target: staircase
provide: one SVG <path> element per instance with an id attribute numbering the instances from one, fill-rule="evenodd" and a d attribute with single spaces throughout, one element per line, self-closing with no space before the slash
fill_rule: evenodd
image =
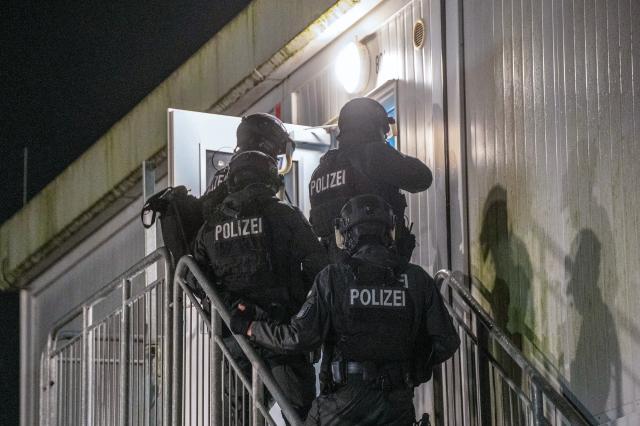
<path id="1" fill-rule="evenodd" d="M 267 368 L 247 339 L 238 335 L 223 337 L 223 324 L 229 324 L 230 314 L 218 296 L 213 285 L 190 256 L 180 259 L 173 274 L 169 253 L 163 247 L 143 259 L 67 315 L 52 328 L 41 364 L 40 424 L 50 426 L 97 425 L 283 425 L 279 411 L 294 426 L 302 423 Z M 529 362 L 472 296 L 459 275 L 443 270 L 435 276 L 461 339 L 461 349 L 434 374 L 435 413 L 432 418 L 435 425 L 595 425 L 594 420 L 574 407 L 553 381 L 553 376 Z M 204 307 L 188 286 L 186 276 L 194 277 L 211 301 Z M 231 346 L 240 348 L 247 360 L 246 365 L 238 365 L 231 353 Z M 144 277 L 157 276 L 151 284 Z M 147 276 L 150 268 L 157 271 Z"/>

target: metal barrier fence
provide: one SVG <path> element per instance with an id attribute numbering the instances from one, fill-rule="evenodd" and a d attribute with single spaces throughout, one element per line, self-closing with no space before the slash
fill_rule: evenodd
<path id="1" fill-rule="evenodd" d="M 102 425 L 168 425 L 170 413 L 169 401 L 171 393 L 169 377 L 170 365 L 171 327 L 170 302 L 173 275 L 168 251 L 160 249 L 143 259 L 76 308 L 55 325 L 50 335 L 41 366 L 41 411 L 40 424 L 48 426 Z M 162 277 L 147 285 L 143 274 L 156 274 L 158 265 L 163 273 Z"/>
<path id="2" fill-rule="evenodd" d="M 565 397 L 561 395 L 537 368 L 527 360 L 460 281 L 450 271 L 442 270 L 436 274 L 435 279 L 442 287 L 441 291 L 458 331 L 461 341 L 461 346 L 454 356 L 443 365 L 441 382 L 443 417 L 443 423 L 449 425 L 507 425 L 511 426 L 530 425 L 586 425 L 590 424 L 576 408 Z"/>
<path id="3" fill-rule="evenodd" d="M 174 412 L 173 425 L 277 425 L 269 412 L 268 392 L 279 406 L 290 424 L 299 425 L 301 421 L 283 394 L 269 370 L 246 338 L 236 335 L 223 338 L 222 323 L 229 325 L 230 313 L 217 294 L 212 284 L 191 257 L 182 257 L 176 268 L 174 295 L 174 336 L 173 375 L 174 391 L 172 401 Z M 186 272 L 191 273 L 206 293 L 210 302 L 210 314 L 205 313 L 187 285 Z"/>
<path id="4" fill-rule="evenodd" d="M 168 252 L 163 248 L 146 257 L 71 312 L 53 328 L 41 364 L 41 425 L 52 426 L 96 425 L 276 425 L 269 411 L 272 400 L 277 403 L 290 424 L 297 425 L 301 422 L 267 367 L 246 338 L 239 336 L 223 337 L 223 324 L 229 325 L 230 314 L 212 284 L 190 257 L 183 257 L 177 265 L 174 283 Z M 584 425 L 590 423 L 521 353 L 458 279 L 448 271 L 439 271 L 436 277 L 461 339 L 461 349 L 443 365 L 440 381 L 434 384 L 442 394 L 442 425 Z M 206 312 L 187 284 L 188 272 L 207 293 L 210 305 Z M 150 267 L 163 269 L 163 276 L 149 284 Z"/>

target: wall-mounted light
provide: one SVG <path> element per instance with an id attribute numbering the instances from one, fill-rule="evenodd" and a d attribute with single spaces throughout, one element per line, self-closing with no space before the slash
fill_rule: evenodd
<path id="1" fill-rule="evenodd" d="M 369 56 L 367 49 L 362 43 L 355 42 L 351 42 L 344 47 L 339 53 L 336 59 L 335 66 L 336 75 L 343 87 L 349 94 L 353 94 L 361 92 L 366 87 L 369 76 L 369 69 L 370 65 Z"/>

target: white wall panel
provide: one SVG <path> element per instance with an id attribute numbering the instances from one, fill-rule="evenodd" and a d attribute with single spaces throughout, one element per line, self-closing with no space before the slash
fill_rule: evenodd
<path id="1" fill-rule="evenodd" d="M 542 0 L 464 0 L 464 37 L 467 120 L 469 215 L 472 274 L 482 283 L 478 292 L 494 315 L 529 356 L 554 368 L 566 386 L 601 422 L 621 418 L 637 410 L 640 403 L 640 323 L 634 306 L 640 295 L 638 220 L 640 207 L 637 184 L 640 173 L 640 95 L 637 75 L 640 53 L 640 3 L 635 0 Z"/>

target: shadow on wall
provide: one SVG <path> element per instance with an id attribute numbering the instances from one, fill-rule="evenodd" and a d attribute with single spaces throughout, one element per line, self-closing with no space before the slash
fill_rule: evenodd
<path id="1" fill-rule="evenodd" d="M 532 331 L 534 327 L 534 320 L 531 297 L 532 268 L 530 258 L 524 242 L 511 231 L 509 222 L 507 200 L 507 193 L 504 187 L 496 185 L 490 191 L 487 197 L 483 211 L 483 220 L 480 235 L 480 244 L 484 261 L 491 260 L 495 269 L 494 283 L 483 283 L 489 287 L 482 290 L 483 295 L 490 305 L 496 322 L 507 334 L 518 349 L 523 350 L 523 337 L 533 341 Z"/>
<path id="2" fill-rule="evenodd" d="M 610 310 L 604 301 L 598 283 L 600 279 L 602 259 L 601 252 L 602 246 L 594 231 L 586 228 L 579 231 L 571 246 L 571 255 L 566 258 L 565 265 L 568 282 L 567 293 L 582 321 L 575 351 L 575 356 L 570 365 L 570 383 L 573 390 L 579 390 L 582 397 L 581 403 L 602 423 L 619 417 L 623 414 L 619 411 L 610 416 L 606 415 L 609 397 L 614 396 L 614 407 L 620 407 L 622 394 L 621 359 L 616 327 Z"/>
<path id="3" fill-rule="evenodd" d="M 563 174 L 563 206 L 573 229 L 579 230 L 571 243 L 569 255 L 565 257 L 565 274 L 567 305 L 573 307 L 568 314 L 568 324 L 575 335 L 568 340 L 575 344 L 564 353 L 571 357 L 568 373 L 571 392 L 579 398 L 581 403 L 600 423 L 619 418 L 623 414 L 621 409 L 624 403 L 622 391 L 622 364 L 618 332 L 612 311 L 618 291 L 619 281 L 616 251 L 617 247 L 608 211 L 605 207 L 607 188 L 606 179 L 602 179 L 599 174 L 602 170 L 599 166 L 600 151 L 597 144 L 590 144 L 590 149 L 581 153 L 580 164 L 574 172 Z"/>
<path id="4" fill-rule="evenodd" d="M 487 197 L 483 211 L 483 220 L 479 238 L 483 263 L 490 261 L 494 269 L 493 282 L 485 282 L 478 288 L 489 304 L 495 321 L 518 349 L 522 350 L 525 339 L 532 341 L 532 332 L 534 320 L 531 297 L 532 268 L 530 258 L 524 243 L 512 231 L 510 225 L 506 188 L 496 184 L 490 191 Z M 490 425 L 492 417 L 507 419 L 514 425 L 528 424 L 524 411 L 516 410 L 519 414 L 515 417 L 511 417 L 512 397 L 518 398 L 509 389 L 508 385 L 498 376 L 497 370 L 488 368 L 490 361 L 485 354 L 481 354 L 479 367 L 480 401 L 482 413 L 494 413 L 490 415 L 482 414 L 482 425 Z M 478 334 L 480 346 L 487 349 L 502 371 L 516 387 L 520 386 L 523 378 L 521 369 L 500 347 L 490 344 L 487 330 L 480 328 Z M 492 400 L 491 394 L 501 395 L 500 400 Z M 493 388 L 499 384 L 502 389 L 499 391 Z"/>

